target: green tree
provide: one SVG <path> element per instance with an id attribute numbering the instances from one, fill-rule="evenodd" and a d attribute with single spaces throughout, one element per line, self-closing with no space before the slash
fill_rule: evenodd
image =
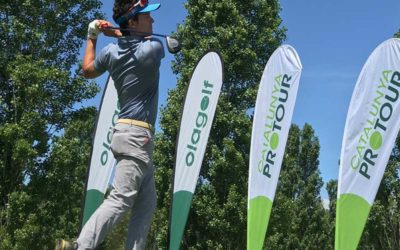
<path id="1" fill-rule="evenodd" d="M 16 1 L 2 1 L 0 8 L 0 43 L 4 49 L 0 53 L 0 236 L 2 249 L 49 249 L 52 236 L 70 235 L 78 229 L 77 219 L 73 220 L 73 216 L 78 216 L 84 178 L 84 173 L 80 167 L 88 163 L 87 143 L 90 143 L 90 132 L 93 122 L 93 110 L 79 109 L 75 105 L 88 98 L 92 98 L 99 90 L 93 82 L 87 82 L 79 73 L 79 50 L 86 36 L 87 24 L 96 17 L 101 17 L 99 0 L 88 1 L 52 0 L 18 0 Z M 82 123 L 91 122 L 83 131 L 67 132 L 74 129 L 66 126 L 76 123 L 77 119 Z M 71 143 L 59 138 L 64 133 L 70 133 L 65 135 Z M 77 154 L 73 156 L 62 150 L 71 150 Z M 66 157 L 56 159 L 58 154 Z"/>
<path id="2" fill-rule="evenodd" d="M 73 114 L 70 120 L 66 125 L 64 134 L 54 139 L 48 156 L 30 176 L 29 183 L 25 184 L 21 189 L 10 193 L 7 207 L 2 211 L 3 227 L 5 235 L 0 235 L 5 240 L 0 245 L 0 249 L 53 249 L 55 238 L 73 238 L 77 236 L 80 225 L 80 217 L 82 197 L 86 173 L 91 149 L 92 135 L 96 113 L 95 108 L 86 108 L 78 111 Z"/>
<path id="3" fill-rule="evenodd" d="M 320 249 L 322 245 L 327 249 L 331 249 L 333 245 L 329 244 L 330 238 L 329 223 L 328 213 L 323 207 L 320 191 L 323 185 L 322 179 L 318 170 L 319 162 L 318 158 L 320 146 L 317 138 L 314 134 L 314 131 L 310 125 L 306 124 L 301 131 L 295 124 L 291 126 L 277 189 L 267 234 L 266 245 L 267 249 Z"/>
<path id="4" fill-rule="evenodd" d="M 190 0 L 185 5 L 188 12 L 185 22 L 178 27 L 177 36 L 183 47 L 182 52 L 177 56 L 173 69 L 179 76 L 177 87 L 169 92 L 167 105 L 162 108 L 160 124 L 162 131 L 157 137 L 154 159 L 156 167 L 156 178 L 158 193 L 158 208 L 149 239 L 150 247 L 165 247 L 167 243 L 167 226 L 171 187 L 172 171 L 174 163 L 175 146 L 185 90 L 189 82 L 191 73 L 198 59 L 209 49 L 218 49 L 224 61 L 224 82 L 209 140 L 192 205 L 182 244 L 182 248 L 211 249 L 244 249 L 246 245 L 247 192 L 248 167 L 251 130 L 251 118 L 249 110 L 253 108 L 260 78 L 266 63 L 271 54 L 281 43 L 285 37 L 285 29 L 280 27 L 281 21 L 279 14 L 280 8 L 277 0 L 259 1 L 224 0 L 220 1 Z"/>
<path id="5" fill-rule="evenodd" d="M 329 220 L 330 234 L 331 236 L 329 245 L 334 246 L 335 240 L 335 227 L 336 213 L 337 193 L 338 184 L 337 180 L 331 180 L 327 182 L 326 188 L 328 193 L 329 203 Z"/>
<path id="6" fill-rule="evenodd" d="M 301 192 L 299 196 L 297 209 L 298 213 L 298 218 L 299 224 L 297 234 L 300 238 L 300 249 L 319 249 L 322 245 L 326 249 L 334 248 L 329 244 L 329 223 L 328 214 L 324 207 L 320 194 L 323 183 L 319 169 L 319 155 L 320 147 L 318 139 L 315 135 L 313 129 L 310 125 L 306 124 L 303 128 L 300 139 L 300 152 L 298 164 L 301 170 L 301 176 L 299 184 Z"/>

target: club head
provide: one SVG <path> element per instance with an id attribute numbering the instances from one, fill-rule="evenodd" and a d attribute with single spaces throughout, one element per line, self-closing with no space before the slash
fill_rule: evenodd
<path id="1" fill-rule="evenodd" d="M 175 54 L 179 52 L 181 49 L 181 47 L 178 40 L 174 38 L 167 36 L 166 37 L 166 42 L 168 50 L 171 54 Z"/>

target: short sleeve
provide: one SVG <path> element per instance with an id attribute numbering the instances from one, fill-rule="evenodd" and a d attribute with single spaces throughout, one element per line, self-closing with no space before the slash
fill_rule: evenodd
<path id="1" fill-rule="evenodd" d="M 151 40 L 151 44 L 152 48 L 155 58 L 155 60 L 160 61 L 161 61 L 161 59 L 165 57 L 165 55 L 164 48 L 162 42 L 158 39 L 154 38 Z"/>
<path id="2" fill-rule="evenodd" d="M 109 63 L 109 58 L 108 47 L 104 47 L 96 57 L 94 63 L 94 69 L 97 71 L 95 72 L 103 73 L 107 70 Z"/>

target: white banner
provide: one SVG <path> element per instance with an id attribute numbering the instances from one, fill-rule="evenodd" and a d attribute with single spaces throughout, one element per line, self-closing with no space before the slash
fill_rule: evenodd
<path id="1" fill-rule="evenodd" d="M 296 99 L 297 93 L 302 67 L 299 57 L 294 48 L 288 45 L 282 45 L 271 56 L 266 66 L 260 83 L 255 108 L 251 142 L 249 182 L 249 199 L 259 196 L 265 196 L 273 201 L 279 176 L 282 161 Z"/>
<path id="2" fill-rule="evenodd" d="M 177 153 L 175 171 L 174 192 L 185 190 L 193 193 L 194 192 L 208 139 L 222 84 L 222 62 L 220 56 L 214 52 L 208 52 L 199 62 L 193 74 L 188 88 L 184 106 L 179 134 L 179 139 L 177 147 Z"/>
<path id="3" fill-rule="evenodd" d="M 250 152 L 248 202 L 248 212 L 247 249 L 262 249 L 274 197 L 282 163 L 296 99 L 299 82 L 301 74 L 302 66 L 298 55 L 294 48 L 288 45 L 281 45 L 271 56 L 265 68 L 260 84 L 255 107 Z"/>
<path id="4" fill-rule="evenodd" d="M 349 108 L 344 132 L 341 155 L 338 194 L 349 193 L 356 194 L 362 197 L 372 205 L 373 202 L 400 127 L 399 91 L 400 87 L 400 39 L 389 39 L 377 47 L 366 62 L 361 72 L 355 87 Z"/>
<path id="5" fill-rule="evenodd" d="M 85 203 L 83 221 L 84 225 L 91 215 L 103 201 L 105 193 L 107 189 L 112 171 L 116 161 L 110 149 L 113 131 L 113 129 L 117 122 L 120 109 L 119 109 L 117 93 L 113 81 L 110 76 L 106 85 L 99 111 L 92 151 L 90 167 L 87 183 L 87 191 L 85 199 Z"/>
<path id="6" fill-rule="evenodd" d="M 194 191 L 196 186 L 205 151 L 221 88 L 223 79 L 223 67 L 221 59 L 218 53 L 214 52 L 209 52 L 203 56 L 196 66 L 190 81 L 187 92 L 183 111 L 178 139 L 174 180 L 173 195 L 173 200 L 170 225 L 170 238 L 169 249 L 173 250 L 178 249 L 182 238 Z"/>
<path id="7" fill-rule="evenodd" d="M 400 128 L 400 107 L 399 103 L 400 77 L 400 40 L 392 38 L 379 45 L 369 57 L 362 70 L 356 84 L 348 111 L 342 145 L 338 186 L 338 193 L 336 227 L 336 237 L 335 241 L 336 249 L 356 249 L 371 207 L 373 203 Z"/>

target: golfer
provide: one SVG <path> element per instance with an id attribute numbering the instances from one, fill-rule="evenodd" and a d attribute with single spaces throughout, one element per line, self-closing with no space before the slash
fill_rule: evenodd
<path id="1" fill-rule="evenodd" d="M 156 196 L 154 176 L 154 168 L 152 162 L 154 126 L 157 114 L 159 81 L 159 69 L 161 60 L 164 56 L 164 49 L 160 40 L 124 31 L 104 29 L 102 27 L 113 25 L 105 20 L 96 20 L 89 24 L 87 44 L 83 60 L 83 73 L 86 78 L 94 78 L 108 71 L 114 81 L 121 109 L 118 122 L 115 126 L 111 145 L 111 149 L 117 162 L 114 180 L 112 184 L 113 188 L 108 196 L 84 226 L 77 240 L 73 242 L 62 240 L 56 241 L 56 249 L 62 250 L 77 249 L 93 249 L 99 245 L 124 214 L 131 210 L 127 239 L 125 249 L 145 249 L 146 239 L 156 205 Z M 153 33 L 152 26 L 154 20 L 149 13 L 159 8 L 161 4 L 148 4 L 146 0 L 115 0 L 113 11 L 113 19 L 122 29 L 127 28 L 138 32 Z M 118 37 L 118 44 L 110 44 L 101 50 L 96 58 L 96 48 L 97 36 L 102 32 L 108 36 Z"/>

